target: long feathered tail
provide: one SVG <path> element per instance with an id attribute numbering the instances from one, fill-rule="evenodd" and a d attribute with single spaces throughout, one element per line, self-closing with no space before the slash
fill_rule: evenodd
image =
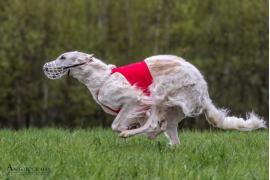
<path id="1" fill-rule="evenodd" d="M 254 113 L 253 112 L 248 114 L 246 119 L 240 118 L 233 116 L 227 116 L 227 114 L 226 110 L 216 108 L 210 99 L 206 101 L 205 106 L 205 114 L 207 119 L 209 123 L 216 127 L 223 129 L 229 129 L 243 131 L 250 131 L 256 129 L 262 128 L 266 128 L 266 123 L 263 119 L 259 117 Z"/>

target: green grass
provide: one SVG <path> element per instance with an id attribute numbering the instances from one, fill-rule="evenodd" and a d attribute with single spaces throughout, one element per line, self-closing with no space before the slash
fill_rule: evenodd
<path id="1" fill-rule="evenodd" d="M 100 129 L 78 130 L 72 131 L 57 129 L 31 129 L 19 131 L 0 130 L 0 179 L 125 179 L 145 179 L 149 180 L 156 179 L 222 179 L 230 180 L 249 179 L 268 179 L 268 131 L 242 132 L 196 132 L 186 131 L 180 132 L 181 144 L 178 148 L 170 148 L 167 144 L 167 139 L 162 135 L 158 137 L 156 141 L 151 141 L 143 136 L 138 136 L 127 139 L 118 138 L 117 135 L 108 129 Z M 44 168 L 43 170 L 32 170 L 28 174 L 26 168 Z"/>

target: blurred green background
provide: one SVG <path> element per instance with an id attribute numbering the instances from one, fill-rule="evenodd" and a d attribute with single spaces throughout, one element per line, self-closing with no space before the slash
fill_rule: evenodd
<path id="1" fill-rule="evenodd" d="M 220 107 L 229 107 L 234 115 L 244 116 L 248 111 L 254 111 L 268 120 L 268 84 L 269 80 L 268 57 L 269 22 L 268 18 L 268 1 L 262 0 L 205 0 L 201 1 L 195 0 L 46 0 L 0 0 L 0 127 L 5 127 L 17 129 L 34 126 L 39 127 L 51 126 L 73 128 L 83 128 L 93 126 L 99 126 L 108 127 L 113 117 L 106 115 L 93 100 L 86 87 L 75 80 L 67 77 L 54 81 L 47 79 L 43 73 L 42 66 L 45 62 L 53 59 L 62 53 L 67 51 L 76 50 L 88 53 L 94 53 L 96 57 L 112 64 L 121 65 L 137 61 L 156 54 L 172 54 L 183 57 L 193 64 L 201 71 L 208 83 L 211 98 Z M 203 116 L 180 123 L 182 127 L 193 128 L 209 128 Z"/>

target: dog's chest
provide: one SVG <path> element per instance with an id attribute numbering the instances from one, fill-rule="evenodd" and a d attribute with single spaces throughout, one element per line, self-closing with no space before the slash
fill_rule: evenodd
<path id="1" fill-rule="evenodd" d="M 131 86 L 129 83 L 121 74 L 117 73 L 113 74 L 110 77 L 104 84 L 99 91 L 97 96 L 97 100 L 100 105 L 114 112 L 118 112 L 126 101 L 127 101 L 129 94 L 133 94 L 134 88 L 133 90 Z"/>

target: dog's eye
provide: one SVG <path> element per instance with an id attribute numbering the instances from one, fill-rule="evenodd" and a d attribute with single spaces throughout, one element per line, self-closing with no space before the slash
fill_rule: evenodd
<path id="1" fill-rule="evenodd" d="M 60 59 L 63 60 L 67 58 L 65 56 L 61 56 Z"/>

